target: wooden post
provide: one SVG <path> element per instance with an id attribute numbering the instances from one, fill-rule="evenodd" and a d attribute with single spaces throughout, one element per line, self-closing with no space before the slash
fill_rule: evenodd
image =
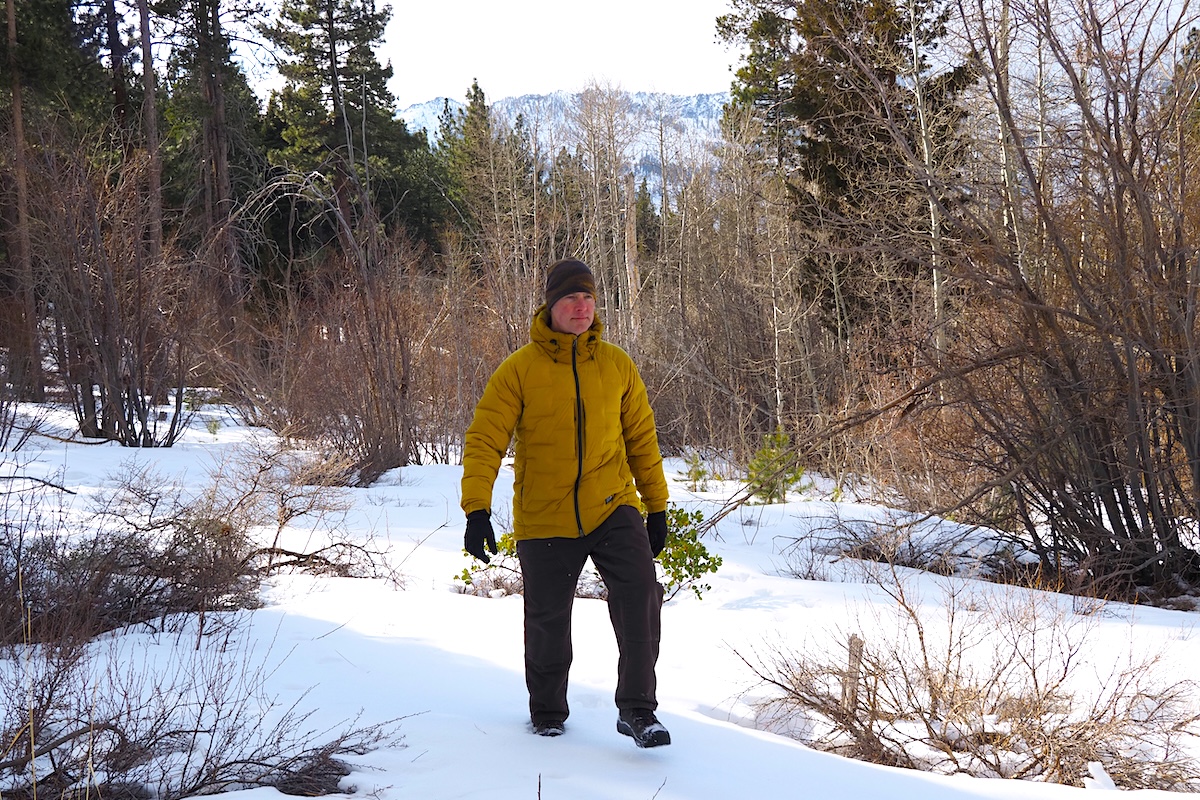
<path id="1" fill-rule="evenodd" d="M 857 634 L 851 634 L 849 641 L 848 653 L 849 653 L 847 669 L 842 680 L 842 710 L 849 715 L 857 715 L 859 681 L 861 676 L 864 642 Z"/>

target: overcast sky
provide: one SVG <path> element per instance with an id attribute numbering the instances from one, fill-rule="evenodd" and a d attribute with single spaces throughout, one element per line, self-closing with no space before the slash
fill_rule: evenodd
<path id="1" fill-rule="evenodd" d="M 737 53 L 716 40 L 715 18 L 729 11 L 729 0 L 610 0 L 573 3 L 548 0 L 390 0 L 393 12 L 379 60 L 392 63 L 394 75 L 390 85 L 400 109 L 440 96 L 463 100 L 473 80 L 477 78 L 489 102 L 523 94 L 582 89 L 592 81 L 624 90 L 695 94 L 728 90 Z"/>

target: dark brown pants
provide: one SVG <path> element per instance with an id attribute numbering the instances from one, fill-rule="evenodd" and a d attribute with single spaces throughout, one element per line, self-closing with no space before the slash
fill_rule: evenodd
<path id="1" fill-rule="evenodd" d="M 585 537 L 526 540 L 516 544 L 524 582 L 525 661 L 532 722 L 568 718 L 567 700 L 568 673 L 572 661 L 571 616 L 576 584 L 589 555 L 607 587 L 609 612 L 619 649 L 618 673 L 615 697 L 617 708 L 657 708 L 655 668 L 659 653 L 663 590 L 657 580 L 644 522 L 637 509 L 621 505 L 593 532 Z"/>

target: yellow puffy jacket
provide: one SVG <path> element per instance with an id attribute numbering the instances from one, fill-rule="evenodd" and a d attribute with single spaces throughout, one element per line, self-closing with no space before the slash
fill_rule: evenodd
<path id="1" fill-rule="evenodd" d="M 491 508 L 493 484 L 511 439 L 514 444 L 514 472 L 513 531 L 517 539 L 581 536 L 593 531 L 621 504 L 637 507 L 639 492 L 649 514 L 667 509 L 668 491 L 653 416 L 643 381 L 627 352 L 601 338 L 603 326 L 597 317 L 590 329 L 577 337 L 550 329 L 543 305 L 535 314 L 530 330 L 531 342 L 510 355 L 491 376 L 465 436 L 460 504 L 465 513 Z"/>

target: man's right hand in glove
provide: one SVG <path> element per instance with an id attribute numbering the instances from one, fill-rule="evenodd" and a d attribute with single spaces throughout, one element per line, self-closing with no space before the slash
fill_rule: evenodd
<path id="1" fill-rule="evenodd" d="M 485 563 L 490 563 L 490 558 L 485 550 L 489 550 L 494 556 L 498 551 L 493 529 L 490 519 L 490 512 L 485 510 L 476 510 L 467 515 L 467 521 L 464 539 L 464 549 L 471 555 Z"/>

